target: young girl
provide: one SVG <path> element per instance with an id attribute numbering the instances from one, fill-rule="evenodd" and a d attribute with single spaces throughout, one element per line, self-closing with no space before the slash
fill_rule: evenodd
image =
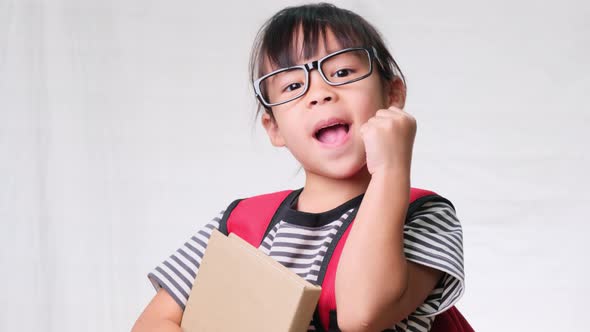
<path id="1" fill-rule="evenodd" d="M 376 29 L 357 14 L 328 4 L 313 4 L 283 9 L 273 16 L 261 29 L 254 45 L 250 64 L 254 90 L 262 111 L 261 122 L 274 146 L 287 148 L 300 163 L 305 171 L 305 186 L 297 190 L 284 192 L 263 237 L 258 248 L 310 282 L 322 285 L 322 294 L 333 290 L 334 307 L 330 318 L 315 314 L 309 330 L 376 331 L 470 330 L 457 311 L 452 318 L 438 319 L 459 300 L 464 291 L 462 230 L 451 202 L 431 192 L 410 188 L 411 157 L 416 129 L 416 120 L 403 110 L 406 96 L 405 79 Z M 158 292 L 136 322 L 133 331 L 178 331 L 184 308 L 212 230 L 221 229 L 227 233 L 229 216 L 239 203 L 239 199 L 222 211 L 147 276 Z M 333 276 L 326 272 L 327 260 L 339 260 Z M 341 243 L 336 255 L 329 249 Z M 245 229 L 261 226 L 246 224 Z"/>

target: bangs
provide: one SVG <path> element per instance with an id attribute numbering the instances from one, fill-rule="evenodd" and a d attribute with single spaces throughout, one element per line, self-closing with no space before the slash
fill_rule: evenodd
<path id="1" fill-rule="evenodd" d="M 326 33 L 328 28 L 332 31 L 341 48 L 346 48 L 356 46 L 361 46 L 358 38 L 350 38 L 354 36 L 350 26 L 341 24 L 334 25 L 325 21 L 315 20 L 312 17 L 307 20 L 290 17 L 285 17 L 285 22 L 276 22 L 275 26 L 270 26 L 267 39 L 263 41 L 265 55 L 262 59 L 269 59 L 269 65 L 274 69 L 282 68 L 296 65 L 298 61 L 310 58 L 317 54 L 321 41 L 323 45 L 326 49 Z M 301 39 L 302 41 L 301 45 L 296 45 L 297 41 Z M 301 49 L 297 53 L 299 46 Z"/>

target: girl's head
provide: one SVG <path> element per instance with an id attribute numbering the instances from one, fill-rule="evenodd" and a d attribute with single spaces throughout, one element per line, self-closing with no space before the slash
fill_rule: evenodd
<path id="1" fill-rule="evenodd" d="M 286 8 L 278 12 L 267 21 L 260 29 L 253 46 L 250 61 L 250 77 L 252 82 L 271 71 L 296 65 L 299 57 L 307 59 L 317 54 L 320 44 L 325 41 L 326 31 L 330 29 L 342 49 L 361 46 L 373 46 L 381 63 L 377 69 L 385 89 L 392 80 L 401 79 L 404 86 L 404 101 L 405 99 L 405 77 L 391 54 L 388 50 L 379 32 L 366 20 L 354 12 L 326 3 L 318 3 Z M 259 104 L 259 111 L 264 108 L 272 116 L 272 108 Z M 296 45 L 299 39 L 300 45 Z"/>
<path id="2" fill-rule="evenodd" d="M 274 146 L 286 146 L 307 171 L 327 173 L 333 177 L 349 177 L 359 170 L 364 160 L 364 149 L 357 129 L 380 109 L 392 106 L 403 108 L 406 94 L 405 79 L 377 30 L 361 16 L 330 4 L 321 3 L 286 8 L 278 12 L 266 22 L 260 30 L 254 44 L 250 61 L 250 75 L 259 99 L 258 113 L 263 109 L 262 122 Z M 345 123 L 343 128 L 353 139 L 340 147 L 327 149 L 318 145 L 318 126 L 335 119 Z M 337 57 L 331 55 L 343 50 L 349 50 Z M 296 70 L 283 70 L 298 65 L 302 66 Z M 360 68 L 354 68 L 350 61 L 356 63 Z M 345 134 L 334 130 L 333 134 Z"/>

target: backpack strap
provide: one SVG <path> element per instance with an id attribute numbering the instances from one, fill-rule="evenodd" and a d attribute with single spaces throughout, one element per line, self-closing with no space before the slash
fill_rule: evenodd
<path id="1" fill-rule="evenodd" d="M 430 331 L 433 332 L 474 332 L 474 330 L 464 317 L 454 305 L 444 312 L 436 316 Z"/>
<path id="2" fill-rule="evenodd" d="M 409 202 L 409 206 L 406 215 L 406 222 L 408 222 L 410 217 L 414 214 L 414 212 L 427 202 L 444 202 L 450 205 L 454 209 L 454 205 L 447 199 L 443 197 L 432 191 L 416 188 L 411 188 Z"/>
<path id="3" fill-rule="evenodd" d="M 220 222 L 219 231 L 226 235 L 234 233 L 255 247 L 258 248 L 266 236 L 278 221 L 276 217 L 281 206 L 290 202 L 291 195 L 297 193 L 292 190 L 281 191 L 252 197 L 245 199 L 237 199 L 230 204 L 224 213 Z"/>
<path id="4" fill-rule="evenodd" d="M 331 242 L 323 259 L 318 275 L 317 282 L 322 288 L 318 304 L 313 317 L 313 323 L 317 331 L 340 331 L 338 327 L 337 320 L 335 293 L 335 277 L 338 264 L 342 250 L 351 228 L 350 226 L 353 222 L 358 209 L 355 209 L 352 214 L 342 224 Z"/>
<path id="5" fill-rule="evenodd" d="M 224 212 L 220 221 L 218 230 L 223 234 L 227 236 L 229 235 L 229 233 L 227 227 L 227 222 L 230 216 L 235 208 L 243 199 L 236 199 L 228 206 Z"/>

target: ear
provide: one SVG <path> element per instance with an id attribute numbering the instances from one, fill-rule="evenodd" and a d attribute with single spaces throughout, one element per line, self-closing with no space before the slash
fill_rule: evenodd
<path id="1" fill-rule="evenodd" d="M 261 117 L 261 122 L 267 133 L 270 139 L 272 145 L 276 147 L 282 147 L 286 146 L 284 139 L 281 134 L 277 123 L 275 118 L 271 116 L 266 110 Z"/>
<path id="2" fill-rule="evenodd" d="M 387 84 L 388 96 L 387 101 L 389 106 L 394 106 L 400 109 L 403 109 L 405 105 L 406 95 L 406 87 L 404 83 L 401 78 L 396 76 L 393 80 L 386 83 Z"/>

